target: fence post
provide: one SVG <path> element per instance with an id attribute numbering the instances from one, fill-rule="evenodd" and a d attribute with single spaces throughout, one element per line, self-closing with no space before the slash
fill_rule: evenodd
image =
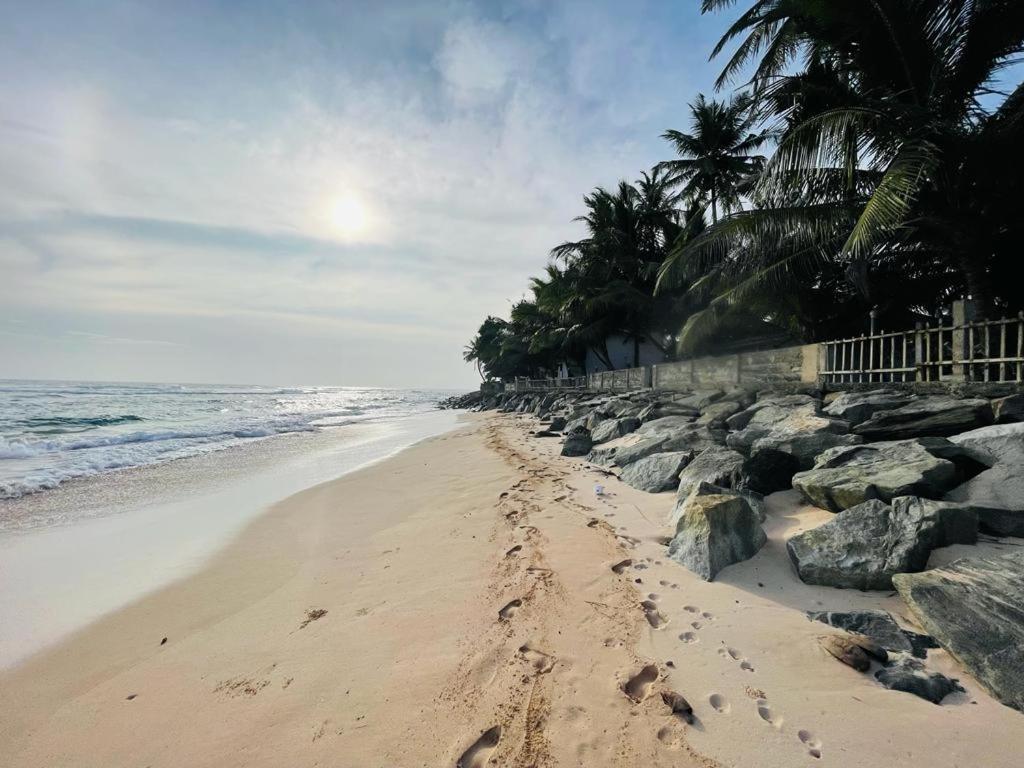
<path id="1" fill-rule="evenodd" d="M 971 300 L 957 300 L 952 303 L 952 346 L 951 350 L 952 372 L 952 380 L 960 382 L 965 381 L 967 377 L 963 361 L 971 356 L 967 346 L 967 337 L 964 326 L 976 320 L 976 303 Z M 986 350 L 985 358 L 989 355 Z"/>
<path id="2" fill-rule="evenodd" d="M 923 381 L 923 368 L 922 364 L 924 361 L 926 340 L 923 331 L 923 325 L 920 321 L 915 324 L 915 345 L 914 349 L 915 353 L 915 381 Z"/>

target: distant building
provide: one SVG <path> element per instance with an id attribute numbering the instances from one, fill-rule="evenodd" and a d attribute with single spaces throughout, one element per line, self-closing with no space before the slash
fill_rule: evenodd
<path id="1" fill-rule="evenodd" d="M 634 344 L 633 339 L 617 335 L 608 338 L 606 347 L 612 364 L 611 370 L 634 367 Z M 665 354 L 656 346 L 646 339 L 640 342 L 639 357 L 640 367 L 660 363 L 666 360 Z M 586 374 L 610 370 L 592 350 L 588 350 L 585 362 Z"/>

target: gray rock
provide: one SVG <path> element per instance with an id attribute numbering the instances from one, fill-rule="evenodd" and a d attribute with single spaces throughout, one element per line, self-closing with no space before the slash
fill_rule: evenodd
<path id="1" fill-rule="evenodd" d="M 742 496 L 737 494 L 722 495 L 716 488 L 705 485 L 696 487 L 687 499 L 679 517 L 674 536 L 668 548 L 668 556 L 683 565 L 705 580 L 712 581 L 721 569 L 731 564 L 749 559 L 757 553 L 767 540 L 756 513 Z"/>
<path id="2" fill-rule="evenodd" d="M 553 416 L 548 427 L 549 430 L 555 432 L 559 432 L 565 429 L 567 422 L 565 416 Z"/>
<path id="3" fill-rule="evenodd" d="M 959 559 L 946 566 L 921 573 L 899 575 L 893 579 L 895 587 L 926 630 L 1002 703 L 1024 712 L 1024 578 L 1024 551 L 996 557 Z"/>
<path id="4" fill-rule="evenodd" d="M 801 468 L 809 468 L 813 465 L 815 457 L 829 448 L 857 444 L 864 440 L 860 437 L 848 434 L 849 425 L 843 421 L 820 416 L 817 412 L 817 402 L 808 399 L 797 405 L 779 404 L 775 402 L 762 401 L 751 408 L 758 408 L 742 430 L 728 435 L 725 443 L 730 447 L 750 455 L 761 450 L 777 450 L 792 454 L 796 457 Z"/>
<path id="5" fill-rule="evenodd" d="M 728 418 L 726 422 L 729 429 L 738 431 L 746 428 L 756 415 L 763 410 L 769 409 L 768 413 L 762 415 L 758 422 L 762 424 L 769 424 L 784 418 L 790 409 L 809 406 L 813 409 L 817 407 L 817 402 L 808 395 L 798 394 L 797 395 L 771 396 L 760 399 L 752 405 Z"/>
<path id="6" fill-rule="evenodd" d="M 586 456 L 590 451 L 592 447 L 592 442 L 590 432 L 583 427 L 578 427 L 568 434 L 562 446 L 561 455 L 571 457 Z"/>
<path id="7" fill-rule="evenodd" d="M 846 421 L 852 425 L 859 424 L 871 417 L 877 411 L 888 410 L 905 406 L 914 400 L 914 394 L 881 389 L 864 392 L 842 392 L 829 404 L 823 408 L 824 413 Z"/>
<path id="8" fill-rule="evenodd" d="M 693 457 L 692 451 L 678 451 L 665 453 L 655 453 L 627 465 L 620 474 L 620 479 L 632 487 L 651 493 L 673 490 L 679 485 L 679 474 Z"/>
<path id="9" fill-rule="evenodd" d="M 691 421 L 697 418 L 699 414 L 698 409 L 690 406 L 669 401 L 667 402 L 659 402 L 653 403 L 641 410 L 638 416 L 642 423 L 645 423 L 670 416 L 682 416 L 687 417 Z"/>
<path id="10" fill-rule="evenodd" d="M 934 440 L 927 444 L 914 440 L 906 440 L 830 449 L 819 455 L 812 469 L 795 474 L 792 479 L 793 486 L 809 501 L 817 506 L 837 512 L 857 505 L 870 499 L 880 499 L 887 502 L 898 496 L 911 495 L 937 498 L 956 485 L 958 478 L 957 467 L 951 460 L 937 457 L 927 448 L 934 447 Z"/>
<path id="11" fill-rule="evenodd" d="M 998 423 L 1024 422 L 1024 394 L 1016 394 L 1010 396 L 997 399 L 991 402 L 994 419 Z"/>
<path id="12" fill-rule="evenodd" d="M 701 411 L 711 404 L 719 400 L 724 396 L 724 392 L 718 388 L 711 390 L 699 390 L 674 401 L 678 405 L 691 407 Z"/>
<path id="13" fill-rule="evenodd" d="M 670 415 L 644 422 L 638 430 L 639 433 L 647 435 L 669 433 L 693 428 L 693 418 L 686 415 Z"/>
<path id="14" fill-rule="evenodd" d="M 875 677 L 885 688 L 910 693 L 925 699 L 937 705 L 949 694 L 964 691 L 957 681 L 939 673 L 926 670 L 923 663 L 919 660 L 909 656 L 902 656 L 892 660 L 875 673 Z"/>
<path id="15" fill-rule="evenodd" d="M 977 512 L 981 526 L 987 531 L 1004 536 L 1024 536 L 1024 423 L 1010 423 L 982 428 L 952 437 L 951 441 L 979 455 L 992 466 L 946 494 L 947 500 L 968 506 Z"/>
<path id="16" fill-rule="evenodd" d="M 701 414 L 696 423 L 709 426 L 720 426 L 725 424 L 726 419 L 741 410 L 741 405 L 737 402 L 729 400 L 722 400 L 709 405 L 702 410 Z"/>
<path id="17" fill-rule="evenodd" d="M 679 489 L 677 499 L 682 503 L 701 482 L 719 487 L 730 488 L 737 484 L 742 477 L 742 469 L 745 459 L 743 455 L 731 449 L 720 447 L 713 447 L 700 452 L 686 467 L 679 476 Z"/>
<path id="18" fill-rule="evenodd" d="M 992 408 L 986 399 L 959 399 L 947 396 L 931 396 L 919 398 L 899 408 L 877 411 L 868 419 L 855 427 L 853 431 L 868 440 L 895 440 L 925 436 L 948 436 L 992 423 Z"/>
<path id="19" fill-rule="evenodd" d="M 884 611 L 868 609 L 864 610 L 843 612 L 831 611 L 811 611 L 806 614 L 811 621 L 818 621 L 833 627 L 868 637 L 887 651 L 899 653 L 911 653 L 916 656 L 924 657 L 927 648 L 938 647 L 933 638 L 900 628 L 890 613 Z"/>
<path id="20" fill-rule="evenodd" d="M 640 421 L 635 417 L 624 417 L 622 418 L 610 419 L 599 424 L 592 432 L 592 439 L 595 444 L 599 444 L 620 437 L 636 430 L 640 425 Z"/>
<path id="21" fill-rule="evenodd" d="M 787 550 L 798 575 L 805 583 L 856 589 L 890 589 L 894 574 L 919 571 L 925 568 L 931 549 L 957 543 L 974 543 L 977 533 L 977 517 L 970 511 L 947 503 L 902 496 L 890 506 L 874 499 L 841 512 L 825 524 L 792 537 L 787 543 Z"/>

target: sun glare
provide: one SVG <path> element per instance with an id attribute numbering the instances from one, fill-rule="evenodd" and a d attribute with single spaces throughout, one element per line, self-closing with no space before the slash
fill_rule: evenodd
<path id="1" fill-rule="evenodd" d="M 351 195 L 345 195 L 337 198 L 332 202 L 329 215 L 331 224 L 338 234 L 345 237 L 353 237 L 361 234 L 367 229 L 369 222 L 368 212 L 364 204 L 358 199 Z"/>

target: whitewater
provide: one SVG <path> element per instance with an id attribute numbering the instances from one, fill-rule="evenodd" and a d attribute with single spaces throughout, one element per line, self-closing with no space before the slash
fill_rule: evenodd
<path id="1" fill-rule="evenodd" d="M 432 410 L 445 392 L 346 387 L 291 387 L 19 381 L 0 381 L 0 499 L 10 499 L 55 488 L 67 481 L 128 468 L 145 466 L 238 446 L 279 435 L 337 429 L 367 421 L 403 418 Z"/>

